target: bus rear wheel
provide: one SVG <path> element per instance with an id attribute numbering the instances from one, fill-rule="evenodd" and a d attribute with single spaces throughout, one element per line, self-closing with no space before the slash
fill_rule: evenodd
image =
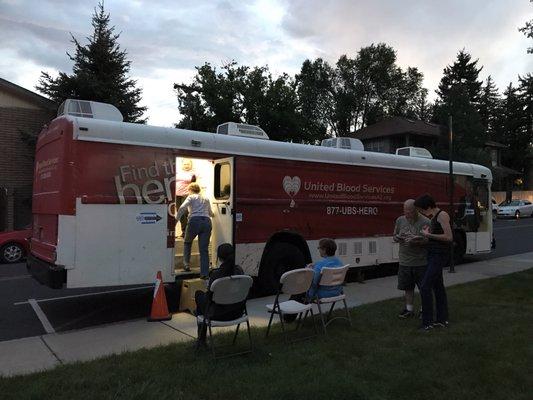
<path id="1" fill-rule="evenodd" d="M 306 262 L 304 255 L 300 249 L 294 244 L 283 242 L 277 242 L 272 245 L 265 256 L 258 275 L 258 284 L 263 295 L 271 295 L 276 293 L 279 287 L 279 281 L 282 274 L 290 270 L 304 267 Z"/>

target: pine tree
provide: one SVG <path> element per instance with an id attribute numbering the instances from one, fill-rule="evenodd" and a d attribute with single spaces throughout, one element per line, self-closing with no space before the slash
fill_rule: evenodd
<path id="1" fill-rule="evenodd" d="M 114 34 L 115 27 L 109 27 L 110 19 L 109 13 L 105 13 L 103 3 L 99 3 L 92 17 L 92 25 L 94 29 L 92 36 L 87 38 L 89 44 L 83 45 L 71 34 L 72 42 L 75 46 L 75 55 L 66 54 L 74 62 L 72 75 L 61 71 L 56 79 L 46 72 L 42 71 L 37 89 L 59 104 L 67 98 L 72 98 L 97 101 L 115 105 L 122 113 L 125 121 L 143 123 L 147 122 L 142 117 L 147 108 L 138 105 L 141 100 L 142 89 L 136 87 L 136 81 L 128 77 L 131 61 L 127 60 L 127 52 L 120 49 L 118 42 L 120 34 Z"/>
<path id="2" fill-rule="evenodd" d="M 490 163 L 484 151 L 484 144 L 487 139 L 479 111 L 480 107 L 482 82 L 477 79 L 482 68 L 477 66 L 478 60 L 472 61 L 471 55 L 464 50 L 458 53 L 456 61 L 452 65 L 445 68 L 444 73 L 437 90 L 438 98 L 435 103 L 433 116 L 434 122 L 444 125 L 448 125 L 448 118 L 451 114 L 453 119 L 454 141 L 454 153 L 458 161 L 475 162 L 485 164 Z"/>
<path id="3" fill-rule="evenodd" d="M 498 124 L 499 118 L 498 118 L 501 112 L 501 99 L 497 88 L 491 76 L 489 75 L 481 91 L 479 111 L 481 122 L 486 132 L 486 136 L 487 140 L 496 140 L 497 138 L 499 128 Z"/>
<path id="4" fill-rule="evenodd" d="M 463 49 L 458 54 L 456 60 L 453 65 L 447 66 L 444 70 L 444 74 L 438 87 L 437 93 L 443 103 L 450 103 L 458 95 L 465 97 L 476 109 L 480 101 L 482 82 L 478 80 L 479 74 L 483 67 L 477 67 L 478 60 L 472 61 L 471 55 Z"/>
<path id="5" fill-rule="evenodd" d="M 523 127 L 525 134 L 524 144 L 525 142 L 526 146 L 524 149 L 524 155 L 530 155 L 533 151 L 533 75 L 530 73 L 523 77 L 519 77 L 518 95 L 522 105 L 522 109 L 524 114 Z"/>
<path id="6" fill-rule="evenodd" d="M 510 83 L 504 94 L 504 98 L 502 106 L 502 134 L 499 140 L 508 147 L 502 154 L 502 162 L 503 164 L 520 172 L 524 172 L 527 165 L 527 158 L 525 157 L 531 144 L 531 138 L 528 134 L 528 120 L 524 105 L 524 101 L 518 88 L 514 88 Z M 530 133 L 532 128 L 529 128 Z"/>

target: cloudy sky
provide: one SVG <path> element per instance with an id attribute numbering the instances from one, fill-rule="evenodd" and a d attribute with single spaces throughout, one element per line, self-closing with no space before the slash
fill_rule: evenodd
<path id="1" fill-rule="evenodd" d="M 173 82 L 190 82 L 196 67 L 206 62 L 218 66 L 233 59 L 244 65 L 267 65 L 274 74 L 285 72 L 295 75 L 306 58 L 322 57 L 333 64 L 342 53 L 353 57 L 362 46 L 384 42 L 396 48 L 399 66 L 416 66 L 425 74 L 425 86 L 433 93 L 442 75 L 443 68 L 453 62 L 458 51 L 465 48 L 484 66 L 481 78 L 492 75 L 500 89 L 528 72 L 533 72 L 533 55 L 526 54 L 526 48 L 533 45 L 517 28 L 533 17 L 533 5 L 527 0 L 330 0 L 260 0 L 254 1 L 208 0 L 105 0 L 105 9 L 111 13 L 111 22 L 121 34 L 119 44 L 127 51 L 132 62 L 131 75 L 143 90 L 143 104 L 148 106 L 149 124 L 171 127 L 179 118 Z M 85 43 L 84 38 L 92 33 L 90 22 L 96 0 L 0 0 L 0 76 L 33 91 L 42 70 L 54 74 L 58 71 L 71 72 L 72 64 L 65 53 L 73 51 L 69 33 Z"/>

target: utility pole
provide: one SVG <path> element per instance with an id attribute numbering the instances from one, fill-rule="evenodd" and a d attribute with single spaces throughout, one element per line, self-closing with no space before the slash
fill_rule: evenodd
<path id="1" fill-rule="evenodd" d="M 452 234 L 453 236 L 454 218 L 454 188 L 453 165 L 453 136 L 452 121 L 452 117 L 450 114 L 448 123 L 449 129 L 449 137 L 448 135 L 449 143 L 449 208 L 450 226 L 452 230 Z M 450 247 L 450 262 L 449 273 L 455 273 L 454 256 L 454 242 L 453 238 Z"/>

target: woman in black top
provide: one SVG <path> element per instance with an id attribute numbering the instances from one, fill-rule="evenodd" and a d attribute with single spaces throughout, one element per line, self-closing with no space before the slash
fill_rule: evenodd
<path id="1" fill-rule="evenodd" d="M 421 329 L 425 331 L 430 330 L 433 326 L 444 327 L 448 326 L 448 309 L 446 292 L 443 281 L 442 269 L 449 265 L 450 257 L 450 246 L 453 239 L 453 235 L 450 223 L 450 217 L 446 212 L 438 208 L 434 200 L 429 194 L 425 194 L 416 199 L 415 206 L 421 213 L 432 219 L 429 227 L 424 228 L 423 235 L 428 238 L 428 243 L 427 247 L 428 251 L 428 265 L 423 279 L 421 283 L 420 292 L 422 303 L 422 324 Z M 435 295 L 436 309 L 436 321 L 433 320 L 433 291 Z"/>
<path id="2" fill-rule="evenodd" d="M 224 243 L 219 246 L 217 250 L 217 256 L 221 263 L 219 268 L 212 270 L 210 274 L 206 292 L 199 291 L 195 292 L 196 310 L 197 315 L 208 315 L 212 320 L 228 321 L 239 318 L 243 315 L 245 302 L 228 305 L 222 305 L 211 303 L 210 298 L 211 295 L 210 288 L 212 284 L 216 279 L 234 275 L 242 275 L 243 271 L 240 266 L 236 265 L 234 257 L 234 249 L 232 245 L 228 243 Z M 198 338 L 199 342 L 205 342 L 206 336 L 206 324 L 198 325 Z"/>

